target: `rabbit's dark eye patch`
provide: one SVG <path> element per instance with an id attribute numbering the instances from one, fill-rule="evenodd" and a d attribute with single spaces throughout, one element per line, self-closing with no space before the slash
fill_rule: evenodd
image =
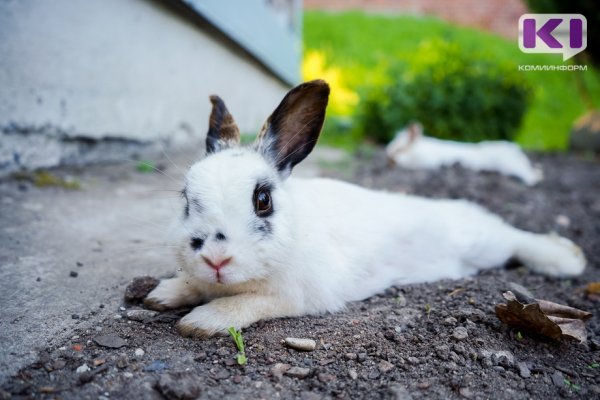
<path id="1" fill-rule="evenodd" d="M 257 184 L 254 190 L 252 200 L 255 212 L 258 217 L 265 218 L 273 214 L 273 203 L 271 193 L 272 189 L 272 185 L 269 183 L 264 181 Z"/>
<path id="2" fill-rule="evenodd" d="M 199 251 L 203 246 L 204 244 L 204 239 L 197 237 L 191 238 L 190 245 L 193 250 Z"/>

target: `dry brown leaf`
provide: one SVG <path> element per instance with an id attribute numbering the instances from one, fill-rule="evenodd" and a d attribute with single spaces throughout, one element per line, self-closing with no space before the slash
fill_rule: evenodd
<path id="1" fill-rule="evenodd" d="M 600 282 L 591 282 L 586 285 L 585 291 L 588 297 L 591 298 L 597 298 L 597 296 L 600 296 Z"/>
<path id="2" fill-rule="evenodd" d="M 507 304 L 500 304 L 496 306 L 496 313 L 500 320 L 510 325 L 555 339 L 559 339 L 564 338 L 577 340 L 582 343 L 586 341 L 587 335 L 584 320 L 589 319 L 592 315 L 591 313 L 567 306 L 544 300 L 533 299 L 534 303 L 524 303 L 520 302 L 512 291 L 503 292 L 503 297 L 507 300 Z"/>

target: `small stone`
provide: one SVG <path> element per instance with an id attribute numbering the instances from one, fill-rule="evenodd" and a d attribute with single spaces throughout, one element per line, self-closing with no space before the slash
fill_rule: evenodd
<path id="1" fill-rule="evenodd" d="M 218 380 L 224 380 L 229 378 L 230 376 L 230 374 L 228 370 L 224 369 L 220 369 L 214 374 L 214 378 Z"/>
<path id="2" fill-rule="evenodd" d="M 422 390 L 428 389 L 431 385 L 432 384 L 428 381 L 423 381 L 418 383 L 417 387 Z"/>
<path id="3" fill-rule="evenodd" d="M 468 333 L 466 328 L 464 327 L 458 327 L 453 330 L 452 337 L 457 340 L 463 340 L 467 338 L 468 337 Z"/>
<path id="4" fill-rule="evenodd" d="M 76 263 L 77 268 L 78 267 L 83 267 L 84 264 L 82 262 L 78 261 Z"/>
<path id="5" fill-rule="evenodd" d="M 517 368 L 521 377 L 525 379 L 529 378 L 531 376 L 531 372 L 527 365 L 523 362 L 519 362 L 517 365 Z"/>
<path id="6" fill-rule="evenodd" d="M 348 371 L 348 375 L 352 380 L 356 380 L 358 378 L 358 374 L 356 370 L 352 369 L 349 369 Z"/>
<path id="7" fill-rule="evenodd" d="M 361 363 L 365 361 L 367 357 L 367 354 L 365 353 L 358 353 L 357 358 L 358 362 L 362 362 Z"/>
<path id="8" fill-rule="evenodd" d="M 318 380 L 323 383 L 325 383 L 332 382 L 336 380 L 336 378 L 334 375 L 326 373 L 319 373 L 317 376 Z"/>
<path id="9" fill-rule="evenodd" d="M 310 374 L 310 369 L 301 367 L 294 366 L 294 367 L 289 368 L 284 374 L 288 376 L 297 378 L 302 379 L 306 377 Z"/>
<path id="10" fill-rule="evenodd" d="M 150 310 L 136 309 L 134 310 L 128 310 L 126 313 L 126 317 L 131 320 L 135 321 L 142 322 L 149 320 L 157 316 L 158 312 Z"/>
<path id="11" fill-rule="evenodd" d="M 78 272 L 74 271 L 70 271 L 69 276 L 74 278 L 77 277 L 78 277 Z"/>
<path id="12" fill-rule="evenodd" d="M 93 365 L 96 367 L 102 365 L 106 362 L 106 360 L 101 358 L 98 358 L 93 360 Z"/>
<path id="13" fill-rule="evenodd" d="M 66 365 L 66 361 L 62 359 L 58 359 L 53 362 L 52 367 L 53 370 L 59 370 L 65 367 Z"/>
<path id="14" fill-rule="evenodd" d="M 199 352 L 194 359 L 194 361 L 199 362 L 200 362 L 206 359 L 207 357 L 207 353 L 203 351 L 204 352 Z"/>
<path id="15" fill-rule="evenodd" d="M 411 364 L 415 365 L 418 364 L 419 364 L 420 360 L 418 358 L 414 357 L 410 356 L 412 357 L 408 357 L 407 361 Z"/>
<path id="16" fill-rule="evenodd" d="M 242 376 L 240 375 L 234 375 L 232 379 L 232 381 L 236 384 L 240 384 L 242 381 Z"/>
<path id="17" fill-rule="evenodd" d="M 158 285 L 160 281 L 153 277 L 147 276 L 143 276 L 134 278 L 132 282 L 126 288 L 124 297 L 126 301 L 130 302 L 139 301 L 143 299 Z"/>
<path id="18" fill-rule="evenodd" d="M 121 311 L 126 311 L 126 308 L 124 306 L 120 306 L 119 309 Z"/>
<path id="19" fill-rule="evenodd" d="M 388 389 L 391 398 L 395 400 L 410 400 L 413 398 L 412 397 L 409 391 L 408 391 L 406 387 L 402 386 L 403 385 L 395 384 L 397 385 L 390 386 Z"/>
<path id="20" fill-rule="evenodd" d="M 81 317 L 77 314 L 72 314 L 71 317 L 73 319 L 78 319 Z"/>
<path id="21" fill-rule="evenodd" d="M 123 374 L 125 378 L 132 378 L 134 376 L 133 373 L 126 371 L 128 372 L 126 372 Z"/>
<path id="22" fill-rule="evenodd" d="M 313 339 L 296 338 L 289 337 L 285 338 L 284 342 L 286 346 L 299 351 L 314 351 L 316 347 L 316 343 Z"/>
<path id="23" fill-rule="evenodd" d="M 162 361 L 158 360 L 156 360 L 151 363 L 143 368 L 144 373 L 145 372 L 157 372 L 169 369 L 170 368 L 168 364 Z"/>
<path id="24" fill-rule="evenodd" d="M 569 218 L 567 216 L 560 214 L 556 216 L 555 220 L 556 224 L 561 226 L 564 227 L 569 227 L 571 222 Z"/>
<path id="25" fill-rule="evenodd" d="M 453 317 L 449 317 L 445 319 L 444 319 L 443 323 L 450 326 L 457 325 L 455 324 L 459 321 L 455 318 Z"/>
<path id="26" fill-rule="evenodd" d="M 137 348 L 134 353 L 135 355 L 135 356 L 139 357 L 143 357 L 145 355 L 145 351 L 143 349 L 139 348 Z"/>
<path id="27" fill-rule="evenodd" d="M 200 385 L 197 377 L 189 373 L 168 373 L 163 375 L 162 374 L 156 386 L 166 399 L 171 400 L 187 400 L 196 399 L 200 394 Z"/>
<path id="28" fill-rule="evenodd" d="M 387 373 L 391 371 L 395 368 L 395 365 L 385 360 L 383 360 L 378 364 L 378 368 L 381 373 Z"/>
<path id="29" fill-rule="evenodd" d="M 91 370 L 87 364 L 83 364 L 76 369 L 76 373 L 79 374 L 89 371 Z"/>
<path id="30" fill-rule="evenodd" d="M 292 367 L 288 364 L 280 363 L 276 363 L 271 369 L 271 374 L 276 377 L 281 378 L 282 375 Z"/>
<path id="31" fill-rule="evenodd" d="M 42 280 L 41 277 L 37 277 L 36 280 L 38 282 L 40 282 Z"/>
<path id="32" fill-rule="evenodd" d="M 469 388 L 465 387 L 461 387 L 459 390 L 459 394 L 463 397 L 469 399 L 474 397 L 473 391 L 472 393 Z"/>
<path id="33" fill-rule="evenodd" d="M 349 360 L 356 360 L 357 358 L 357 357 L 356 353 L 346 353 L 345 356 L 346 359 Z"/>
<path id="34" fill-rule="evenodd" d="M 560 387 L 564 387 L 565 385 L 564 378 L 563 374 L 559 371 L 556 371 L 552 374 L 551 379 L 552 381 L 555 386 Z"/>
<path id="35" fill-rule="evenodd" d="M 100 346 L 110 348 L 119 348 L 127 345 L 126 341 L 117 335 L 112 333 L 110 334 L 97 336 L 93 338 L 94 342 Z"/>
<path id="36" fill-rule="evenodd" d="M 378 370 L 373 370 L 368 374 L 368 378 L 374 380 L 379 378 L 381 374 L 380 373 Z"/>

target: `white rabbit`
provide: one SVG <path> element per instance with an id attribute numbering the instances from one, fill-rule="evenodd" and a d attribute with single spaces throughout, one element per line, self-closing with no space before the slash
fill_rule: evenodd
<path id="1" fill-rule="evenodd" d="M 250 147 L 239 147 L 239 130 L 219 97 L 212 96 L 213 108 L 207 140 L 207 156 L 188 169 L 183 194 L 187 202 L 180 220 L 181 234 L 178 252 L 180 271 L 174 278 L 164 280 L 147 296 L 146 305 L 158 309 L 200 304 L 178 322 L 178 328 L 183 335 L 202 336 L 225 332 L 229 327 L 243 328 L 261 319 L 333 312 L 342 309 L 347 302 L 364 299 L 394 285 L 466 277 L 480 270 L 500 266 L 514 255 L 533 270 L 553 276 L 573 276 L 581 273 L 586 265 L 581 250 L 567 239 L 556 236 L 534 234 L 513 228 L 477 205 L 464 201 L 427 199 L 401 194 L 378 192 L 331 179 L 300 179 L 289 176 L 293 167 L 305 158 L 316 144 L 324 118 L 330 88 L 324 81 L 316 80 L 297 86 L 288 93 L 264 125 L 255 144 Z"/>
<path id="2" fill-rule="evenodd" d="M 458 163 L 465 167 L 478 171 L 495 171 L 502 174 L 516 177 L 529 186 L 534 185 L 542 179 L 542 170 L 533 168 L 525 154 L 517 144 L 506 141 L 484 141 L 477 143 L 465 143 L 423 136 L 421 124 L 414 123 L 398 133 L 394 140 L 389 143 L 386 150 L 389 159 L 397 164 L 408 168 L 425 169 L 434 169 Z"/>

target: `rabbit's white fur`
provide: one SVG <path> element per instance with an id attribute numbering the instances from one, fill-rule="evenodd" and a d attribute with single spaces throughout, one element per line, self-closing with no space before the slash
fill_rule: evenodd
<path id="1" fill-rule="evenodd" d="M 465 143 L 428 137 L 423 135 L 421 125 L 414 123 L 398 133 L 394 140 L 388 144 L 386 151 L 388 156 L 394 163 L 408 168 L 425 169 L 434 169 L 458 163 L 465 167 L 478 171 L 494 171 L 504 175 L 513 176 L 521 180 L 527 185 L 534 185 L 542 179 L 542 171 L 533 167 L 525 154 L 517 144 L 506 141 L 484 141 L 477 143 Z"/>
<path id="2" fill-rule="evenodd" d="M 243 328 L 261 319 L 338 311 L 348 302 L 366 298 L 392 285 L 434 281 L 445 278 L 455 279 L 474 274 L 479 270 L 500 266 L 514 255 L 535 271 L 556 276 L 570 276 L 580 274 L 586 265 L 580 249 L 565 238 L 529 233 L 514 228 L 475 204 L 459 200 L 433 200 L 406 195 L 372 191 L 351 184 L 329 179 L 302 179 L 290 177 L 281 162 L 290 156 L 275 162 L 263 153 L 251 148 L 227 148 L 211 154 L 191 167 L 186 177 L 186 193 L 190 214 L 181 221 L 179 259 L 181 270 L 176 277 L 162 281 L 148 296 L 147 304 L 160 308 L 203 303 L 181 319 L 178 325 L 184 335 L 210 335 L 224 332 L 230 327 Z M 252 200 L 258 182 L 270 182 L 273 212 L 268 218 L 258 218 Z M 217 272 L 205 262 L 203 257 L 232 260 Z M 190 247 L 190 237 L 200 236 L 206 239 L 200 250 Z M 218 240 L 217 233 L 223 233 L 226 239 Z"/>

